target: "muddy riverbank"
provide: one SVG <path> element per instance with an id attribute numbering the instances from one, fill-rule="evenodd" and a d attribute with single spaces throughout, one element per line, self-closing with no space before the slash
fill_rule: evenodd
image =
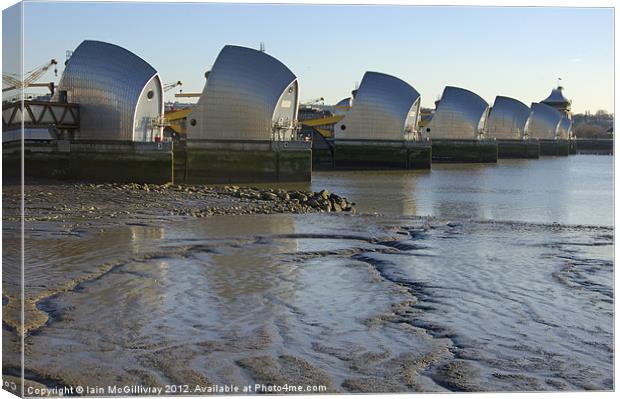
<path id="1" fill-rule="evenodd" d="M 355 213 L 354 203 L 343 197 L 325 190 L 314 191 L 301 189 L 295 190 L 251 187 L 227 186 L 218 186 L 157 184 L 109 184 L 65 183 L 54 181 L 34 181 L 27 183 L 24 187 L 25 222 L 42 221 L 52 221 L 82 225 L 89 225 L 127 219 L 155 219 L 159 217 L 180 216 L 200 218 L 218 215 L 244 215 L 286 213 L 338 212 Z M 3 201 L 4 221 L 18 221 L 20 216 L 21 188 L 17 185 L 8 185 L 3 188 Z"/>
<path id="2" fill-rule="evenodd" d="M 326 392 L 385 392 L 604 390 L 613 388 L 612 229 L 589 226 L 569 226 L 439 220 L 430 218 L 385 218 L 329 213 L 307 214 L 223 215 L 201 218 L 170 216 L 151 224 L 128 222 L 109 225 L 104 221 L 69 231 L 56 221 L 31 221 L 26 235 L 26 372 L 31 383 L 40 386 L 141 386 L 145 387 L 234 385 L 240 387 L 257 384 L 276 388 L 288 384 L 323 387 Z M 19 296 L 5 280 L 4 314 L 5 372 L 9 377 L 18 372 L 19 334 L 10 326 L 11 306 Z M 5 247 L 18 243 L 19 236 L 8 231 L 3 238 Z M 10 266 L 12 259 L 7 253 L 2 261 Z"/>
<path id="3" fill-rule="evenodd" d="M 25 259 L 25 371 L 30 385 L 47 388 L 84 386 L 209 387 L 225 385 L 279 387 L 287 384 L 322 387 L 323 392 L 567 391 L 613 390 L 614 314 L 613 203 L 607 168 L 588 158 L 546 160 L 550 184 L 530 187 L 533 166 L 511 163 L 496 166 L 447 168 L 433 171 L 433 183 L 411 174 L 340 174 L 318 177 L 314 187 L 287 187 L 287 191 L 174 186 L 114 186 L 43 184 L 26 188 Z M 3 238 L 3 373 L 12 382 L 19 373 L 20 224 L 19 219 L 19 188 L 4 191 Z M 331 193 L 321 193 L 323 186 L 358 203 L 355 211 L 328 212 L 300 207 L 312 199 L 322 207 L 333 206 Z M 554 179 L 556 174 L 566 170 L 588 178 Z M 414 211 L 434 214 L 430 217 L 408 216 Z M 510 222 L 494 215 L 520 216 Z M 520 206 L 518 213 L 503 212 Z"/>

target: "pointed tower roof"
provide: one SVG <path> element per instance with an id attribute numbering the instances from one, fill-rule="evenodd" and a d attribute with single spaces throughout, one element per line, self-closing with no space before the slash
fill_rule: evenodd
<path id="1" fill-rule="evenodd" d="M 545 99 L 540 102 L 542 103 L 553 106 L 561 105 L 566 106 L 570 105 L 571 102 L 564 96 L 563 91 L 563 86 L 559 86 L 552 90 L 550 95 Z"/>

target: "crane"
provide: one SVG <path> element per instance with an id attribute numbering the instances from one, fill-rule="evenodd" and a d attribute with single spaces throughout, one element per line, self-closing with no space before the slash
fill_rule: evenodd
<path id="1" fill-rule="evenodd" d="M 178 86 L 182 86 L 182 82 L 180 81 L 176 81 L 178 82 L 165 84 L 163 86 L 163 91 L 166 92 Z"/>
<path id="2" fill-rule="evenodd" d="M 199 97 L 203 94 L 199 92 L 196 92 L 184 93 L 181 91 L 180 93 L 176 93 L 175 96 L 177 98 L 186 98 Z"/>
<path id="3" fill-rule="evenodd" d="M 23 80 L 20 80 L 18 76 L 14 74 L 3 74 L 3 83 L 9 86 L 3 89 L 2 92 L 30 87 L 49 87 L 53 89 L 53 83 L 35 83 L 44 73 L 48 71 L 51 66 L 57 65 L 57 61 L 55 59 L 51 59 L 48 63 L 42 65 L 26 73 Z M 54 67 L 55 76 L 57 76 L 57 68 Z"/>

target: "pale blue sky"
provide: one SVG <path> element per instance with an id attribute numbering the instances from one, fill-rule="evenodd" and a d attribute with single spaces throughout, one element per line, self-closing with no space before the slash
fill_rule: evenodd
<path id="1" fill-rule="evenodd" d="M 266 42 L 267 52 L 285 63 L 300 79 L 302 101 L 323 96 L 330 104 L 347 96 L 366 70 L 380 71 L 394 75 L 408 82 L 421 93 L 423 106 L 431 106 L 446 85 L 461 86 L 474 91 L 491 103 L 497 94 L 515 97 L 527 103 L 545 98 L 560 76 L 576 112 L 601 109 L 613 110 L 613 10 L 609 8 L 520 8 L 464 7 L 209 4 L 87 3 L 30 2 L 25 4 L 25 70 L 29 70 L 53 57 L 64 61 L 66 49 L 73 49 L 84 39 L 102 40 L 120 45 L 141 56 L 158 70 L 164 82 L 183 81 L 183 91 L 201 91 L 204 84 L 204 72 L 210 68 L 223 45 L 232 44 L 258 48 L 260 41 Z"/>

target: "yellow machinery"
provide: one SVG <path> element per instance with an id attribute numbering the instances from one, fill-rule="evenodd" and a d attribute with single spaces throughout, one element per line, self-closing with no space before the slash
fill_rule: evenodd
<path id="1" fill-rule="evenodd" d="M 418 122 L 418 129 L 422 129 L 429 123 L 432 118 L 432 112 L 429 110 L 422 110 L 420 113 L 420 118 Z"/>
<path id="2" fill-rule="evenodd" d="M 344 115 L 334 115 L 327 117 L 319 118 L 300 121 L 300 124 L 313 128 L 315 130 L 325 138 L 331 138 L 333 134 L 329 131 L 319 126 L 334 125 L 338 122 L 343 119 Z"/>
<path id="3" fill-rule="evenodd" d="M 168 127 L 175 133 L 181 135 L 185 135 L 187 126 L 187 117 L 191 112 L 193 108 L 184 108 L 178 110 L 170 111 L 165 113 L 165 118 L 169 125 Z M 325 138 L 332 138 L 332 133 L 323 127 L 333 125 L 343 119 L 344 115 L 333 115 L 333 116 L 311 119 L 298 122 L 315 130 Z"/>
<path id="4" fill-rule="evenodd" d="M 170 124 L 167 127 L 171 129 L 175 133 L 179 135 L 186 135 L 186 129 L 187 117 L 192 110 L 192 108 L 183 108 L 183 109 L 172 111 L 166 112 L 164 116 L 166 121 Z"/>
<path id="5" fill-rule="evenodd" d="M 187 117 L 191 112 L 193 108 L 185 108 L 178 110 L 170 111 L 165 113 L 165 118 L 169 125 L 168 127 L 176 133 L 180 135 L 186 135 L 186 129 Z M 301 121 L 300 124 L 305 125 L 314 129 L 326 138 L 331 138 L 332 135 L 330 131 L 319 127 L 322 126 L 333 125 L 340 121 L 345 115 L 335 115 L 330 117 L 311 119 L 309 120 Z"/>

